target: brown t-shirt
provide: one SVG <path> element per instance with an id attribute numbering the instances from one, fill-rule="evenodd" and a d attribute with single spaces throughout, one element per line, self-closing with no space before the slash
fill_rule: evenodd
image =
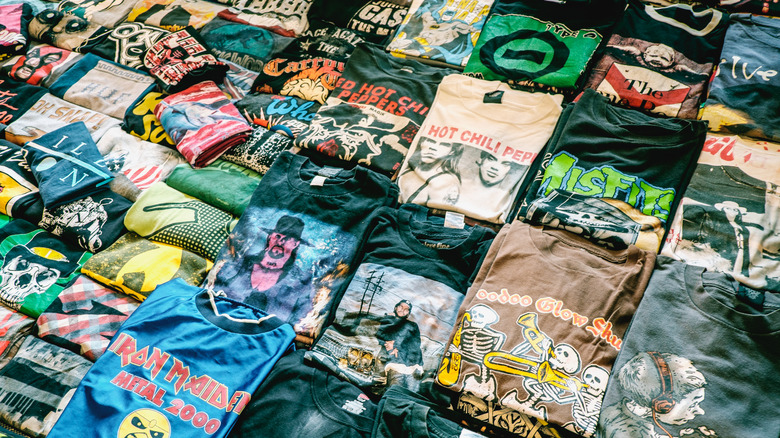
<path id="1" fill-rule="evenodd" d="M 521 222 L 504 226 L 491 247 L 480 270 L 459 311 L 456 328 L 451 338 L 436 379 L 439 385 L 457 394 L 453 403 L 456 409 L 477 419 L 518 432 L 523 423 L 507 421 L 519 412 L 527 416 L 536 417 L 586 436 L 594 433 L 609 373 L 622 343 L 622 337 L 645 289 L 654 265 L 655 254 L 633 246 L 621 251 L 604 249 L 567 232 L 533 227 Z"/>

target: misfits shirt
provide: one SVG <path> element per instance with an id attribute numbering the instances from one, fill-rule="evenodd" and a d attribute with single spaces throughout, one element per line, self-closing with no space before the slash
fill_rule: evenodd
<path id="1" fill-rule="evenodd" d="M 102 284 L 124 293 L 140 301 L 144 300 L 156 287 L 178 277 L 192 285 L 200 284 L 213 263 L 197 255 L 178 247 L 145 239 L 132 232 L 128 232 L 120 237 L 114 244 L 98 253 L 83 265 L 81 272 Z"/>
<path id="2" fill-rule="evenodd" d="M 777 36 L 780 32 L 780 24 L 773 18 L 747 14 L 733 14 L 725 37 L 718 67 L 711 82 L 709 94 L 702 107 L 701 118 L 708 121 L 710 130 L 780 141 L 780 130 L 777 116 L 780 103 L 777 98 L 777 92 L 780 88 L 780 79 L 777 75 L 780 70 L 780 43 Z"/>
<path id="3" fill-rule="evenodd" d="M 653 436 L 732 437 L 771 436 L 780 435 L 780 418 L 776 404 L 769 402 L 780 398 L 780 355 L 776 346 L 780 340 L 780 301 L 775 294 L 746 289 L 722 273 L 706 272 L 701 268 L 660 257 L 623 343 L 604 397 L 598 429 L 599 436 L 606 438 L 634 438 Z"/>
<path id="4" fill-rule="evenodd" d="M 117 119 L 63 100 L 45 92 L 21 117 L 17 118 L 5 128 L 5 139 L 21 146 L 29 141 L 36 139 L 46 134 L 75 123 L 83 122 L 89 131 L 93 141 L 98 141 L 107 130 L 114 126 L 118 126 L 122 122 Z"/>
<path id="5" fill-rule="evenodd" d="M 672 224 L 662 253 L 692 265 L 730 274 L 739 282 L 752 288 L 780 292 L 780 176 L 780 145 L 764 142 L 756 142 L 734 136 L 716 136 L 710 135 L 699 158 L 696 169 Z"/>
<path id="6" fill-rule="evenodd" d="M 416 61 L 399 59 L 387 54 L 374 45 L 361 44 L 353 53 L 336 88 L 311 122 L 309 128 L 296 138 L 295 145 L 304 148 L 313 149 L 328 156 L 361 164 L 389 175 L 396 173 L 430 108 L 438 85 L 445 76 L 456 71 L 426 65 Z"/>
<path id="7" fill-rule="evenodd" d="M 310 12 L 310 17 L 333 23 L 340 27 L 360 32 L 375 43 L 386 44 L 386 40 L 392 35 L 397 27 L 401 24 L 409 9 L 409 2 L 401 0 L 397 1 L 377 0 L 347 0 L 336 3 L 326 0 L 316 0 Z"/>
<path id="8" fill-rule="evenodd" d="M 209 260 L 214 260 L 236 222 L 234 216 L 204 202 L 173 189 L 163 182 L 159 182 L 153 185 L 140 196 L 128 211 L 124 221 L 127 229 L 134 232 L 147 239 L 180 247 L 193 252 Z"/>
<path id="9" fill-rule="evenodd" d="M 251 399 L 252 394 L 293 341 L 294 334 L 290 326 L 261 310 L 186 284 L 178 279 L 163 285 L 133 312 L 118 331 L 108 349 L 95 363 L 84 378 L 48 437 L 70 437 L 74 432 L 107 436 L 204 437 L 225 437 Z"/>
<path id="10" fill-rule="evenodd" d="M 112 180 L 113 176 L 103 163 L 103 159 L 84 122 L 77 122 L 58 129 L 26 143 L 23 147 L 25 160 L 36 179 L 46 209 L 52 209 L 100 191 Z"/>
<path id="11" fill-rule="evenodd" d="M 0 270 L 0 303 L 10 308 L 34 317 L 41 314 L 71 280 L 77 276 L 80 268 L 89 258 L 91 254 L 70 246 L 41 229 L 22 219 L 16 219 L 0 229 L 0 254 L 3 260 Z"/>
<path id="12" fill-rule="evenodd" d="M 107 38 L 97 44 L 90 46 L 89 52 L 101 57 L 132 68 L 144 70 L 143 58 L 146 51 L 150 48 L 160 39 L 170 34 L 167 30 L 141 23 L 131 22 L 122 22 L 112 29 Z"/>
<path id="13" fill-rule="evenodd" d="M 94 361 L 103 354 L 111 339 L 124 321 L 140 305 L 137 300 L 117 293 L 83 275 L 79 275 L 72 283 L 67 286 L 37 319 L 37 336 L 46 341 L 80 354 L 91 361 Z"/>
<path id="14" fill-rule="evenodd" d="M 28 28 L 31 37 L 41 42 L 64 49 L 80 53 L 87 53 L 92 46 L 100 44 L 112 30 L 73 14 L 68 14 L 52 9 L 46 9 L 35 15 Z"/>
<path id="15" fill-rule="evenodd" d="M 80 54 L 46 44 L 30 45 L 26 52 L 5 61 L 0 65 L 0 71 L 12 79 L 33 85 L 48 86 L 82 56 Z"/>
<path id="16" fill-rule="evenodd" d="M 522 431 L 523 423 L 510 421 L 513 410 L 585 436 L 592 436 L 595 431 L 601 402 L 613 362 L 621 349 L 624 333 L 641 298 L 653 268 L 655 253 L 643 251 L 634 246 L 618 251 L 603 249 L 565 231 L 545 230 L 516 221 L 503 227 L 490 249 L 458 312 L 456 327 L 446 348 L 436 379 L 437 384 L 453 393 L 453 407 L 460 412 L 516 433 Z"/>
<path id="17" fill-rule="evenodd" d="M 682 191 L 689 181 L 694 168 L 693 164 L 703 145 L 706 131 L 706 123 L 694 120 L 657 118 L 635 110 L 616 107 L 609 104 L 607 98 L 588 88 L 563 122 L 559 124 L 544 158 L 543 169 L 539 170 L 526 195 L 526 205 L 536 198 L 545 196 L 557 189 L 593 197 L 618 199 L 631 205 L 641 214 L 656 217 L 666 227 L 673 216 Z"/>
<path id="18" fill-rule="evenodd" d="M 512 90 L 508 85 L 495 81 L 487 81 L 460 75 L 449 75 L 442 80 L 431 108 L 405 159 L 397 181 L 401 190 L 401 201 L 433 208 L 459 212 L 472 218 L 497 223 L 507 222 L 511 208 L 531 164 L 550 138 L 561 111 L 562 96 Z"/>
<path id="19" fill-rule="evenodd" d="M 25 51 L 29 43 L 28 25 L 33 16 L 32 7 L 24 3 L 5 5 L 0 6 L 0 38 L 0 60 L 5 59 Z"/>
<path id="20" fill-rule="evenodd" d="M 329 315 L 333 303 L 337 303 L 355 266 L 360 243 L 369 224 L 365 219 L 369 213 L 382 206 L 395 204 L 398 196 L 397 189 L 387 177 L 359 166 L 349 169 L 321 165 L 311 159 L 285 151 L 277 159 L 262 179 L 247 208 L 219 254 L 205 284 L 217 290 L 222 290 L 230 297 L 262 308 L 294 326 L 300 343 L 310 344 L 318 337 Z"/>
<path id="21" fill-rule="evenodd" d="M 493 0 L 472 0 L 468 1 L 448 0 L 415 0 L 387 48 L 391 52 L 404 55 L 429 59 L 460 67 L 465 66 L 473 50 L 490 11 Z"/>
<path id="22" fill-rule="evenodd" d="M 699 104 L 706 98 L 706 88 L 722 45 L 728 23 L 728 15 L 717 9 L 679 5 L 659 7 L 630 0 L 628 8 L 614 29 L 612 35 L 600 52 L 585 85 L 608 97 L 612 103 L 670 116 L 694 119 L 698 117 Z"/>
<path id="23" fill-rule="evenodd" d="M 376 404 L 361 390 L 353 385 L 340 379 L 322 368 L 304 361 L 304 351 L 299 350 L 281 358 L 263 383 L 253 395 L 253 399 L 247 406 L 229 437 L 234 438 L 269 437 L 346 438 L 371 438 L 371 430 L 377 410 Z M 275 421 L 267 421 L 271 417 Z"/>
<path id="24" fill-rule="evenodd" d="M 59 417 L 61 412 L 70 400 L 79 382 L 93 363 L 77 354 L 29 335 L 21 346 L 17 355 L 5 366 L 0 371 L 0 421 L 36 438 L 45 437 Z"/>
<path id="25" fill-rule="evenodd" d="M 464 71 L 484 79 L 506 81 L 523 85 L 541 84 L 545 86 L 571 90 L 579 84 L 579 80 L 595 50 L 623 11 L 625 2 L 613 0 L 601 0 L 578 4 L 549 2 L 544 0 L 517 1 L 499 0 L 494 3 L 490 16 L 484 26 Z"/>
<path id="26" fill-rule="evenodd" d="M 313 0 L 230 0 L 226 1 L 220 0 L 220 3 L 228 3 L 234 6 L 219 13 L 219 17 L 232 21 L 268 29 L 276 34 L 289 37 L 296 37 L 308 28 L 308 14 Z"/>
<path id="27" fill-rule="evenodd" d="M 364 243 L 362 259 L 335 312 L 334 320 L 312 348 L 311 357 L 345 379 L 376 394 L 381 394 L 391 385 L 399 385 L 417 392 L 422 382 L 432 378 L 437 368 L 448 337 L 455 324 L 456 313 L 470 280 L 489 246 L 494 234 L 491 230 L 478 226 L 461 229 L 444 227 L 442 218 L 427 219 L 428 210 L 419 206 L 405 206 L 400 209 L 385 208 L 378 210 L 372 218 L 372 227 Z"/>
<path id="28" fill-rule="evenodd" d="M 125 114 L 122 125 L 122 129 L 142 140 L 168 147 L 175 148 L 176 144 L 167 133 L 154 112 L 155 108 L 166 95 L 158 92 L 150 92 L 144 96 L 140 97 Z"/>

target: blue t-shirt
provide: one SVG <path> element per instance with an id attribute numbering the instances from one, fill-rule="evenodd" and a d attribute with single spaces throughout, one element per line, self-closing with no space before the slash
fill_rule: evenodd
<path id="1" fill-rule="evenodd" d="M 48 437 L 68 437 L 80 431 L 91 436 L 111 437 L 115 436 L 184 437 L 222 437 L 227 435 L 254 392 L 276 362 L 290 346 L 295 336 L 292 327 L 256 308 L 219 296 L 176 279 L 158 287 L 127 320 L 116 334 L 111 344 L 86 375 Z"/>

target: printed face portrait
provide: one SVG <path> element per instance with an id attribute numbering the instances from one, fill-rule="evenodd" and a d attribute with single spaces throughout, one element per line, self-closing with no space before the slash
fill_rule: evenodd
<path id="1" fill-rule="evenodd" d="M 682 399 L 677 401 L 671 411 L 665 414 L 657 413 L 658 420 L 666 424 L 679 425 L 684 424 L 693 419 L 698 415 L 702 415 L 706 412 L 699 406 L 704 399 L 704 388 L 698 388 L 685 395 Z"/>
<path id="2" fill-rule="evenodd" d="M 282 269 L 291 256 L 293 251 L 301 244 L 299 239 L 276 232 L 271 232 L 268 237 L 265 251 L 262 259 L 260 263 L 261 266 L 268 269 Z"/>
<path id="3" fill-rule="evenodd" d="M 438 142 L 437 140 L 425 137 L 421 140 L 420 147 L 421 151 L 420 159 L 423 164 L 430 164 L 442 159 L 452 152 L 452 143 L 442 142 Z"/>
<path id="4" fill-rule="evenodd" d="M 41 12 L 34 17 L 29 26 L 29 32 L 35 38 L 41 41 L 46 42 L 57 47 L 69 50 L 75 50 L 81 47 L 95 32 L 101 26 L 91 23 L 80 17 L 49 9 Z"/>
<path id="5" fill-rule="evenodd" d="M 502 161 L 492 155 L 486 154 L 488 155 L 483 155 L 479 164 L 479 173 L 480 179 L 485 186 L 492 186 L 497 184 L 504 180 L 504 179 L 511 169 L 511 164 L 507 161 Z"/>
<path id="6" fill-rule="evenodd" d="M 645 51 L 643 55 L 644 60 L 651 66 L 659 68 L 666 68 L 671 66 L 674 62 L 675 55 L 674 51 L 671 47 L 661 44 L 648 47 Z"/>
<path id="7" fill-rule="evenodd" d="M 39 48 L 27 53 L 27 55 L 23 60 L 23 64 L 16 68 L 13 75 L 16 80 L 25 81 L 31 78 L 36 71 L 45 66 L 59 61 L 62 57 L 62 53 L 56 52 L 41 56 Z"/>
<path id="8" fill-rule="evenodd" d="M 405 302 L 399 302 L 395 307 L 395 315 L 401 318 L 405 318 L 409 316 L 410 312 L 410 305 Z"/>

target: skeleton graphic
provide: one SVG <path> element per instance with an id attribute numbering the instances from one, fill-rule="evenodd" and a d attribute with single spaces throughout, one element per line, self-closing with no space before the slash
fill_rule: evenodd
<path id="1" fill-rule="evenodd" d="M 67 231 L 77 236 L 79 246 L 92 252 L 96 252 L 102 247 L 103 243 L 100 238 L 102 229 L 109 216 L 103 206 L 112 204 L 113 199 L 103 199 L 96 203 L 90 196 L 59 207 L 52 211 L 44 209 L 39 226 L 55 235 L 60 236 Z"/>
<path id="2" fill-rule="evenodd" d="M 0 284 L 0 302 L 15 310 L 19 310 L 26 297 L 33 294 L 41 294 L 47 291 L 58 279 L 61 271 L 34 262 L 43 258 L 34 253 L 24 246 L 15 246 L 5 255 L 5 262 L 0 272 L 1 279 Z"/>
<path id="3" fill-rule="evenodd" d="M 595 433 L 598 417 L 600 412 L 604 394 L 609 376 L 609 372 L 601 366 L 591 364 L 584 368 L 581 375 L 585 385 L 579 391 L 575 393 L 576 399 L 573 404 L 572 409 L 572 417 L 576 420 L 572 423 L 568 423 L 564 426 L 571 427 L 581 435 L 590 436 Z"/>

